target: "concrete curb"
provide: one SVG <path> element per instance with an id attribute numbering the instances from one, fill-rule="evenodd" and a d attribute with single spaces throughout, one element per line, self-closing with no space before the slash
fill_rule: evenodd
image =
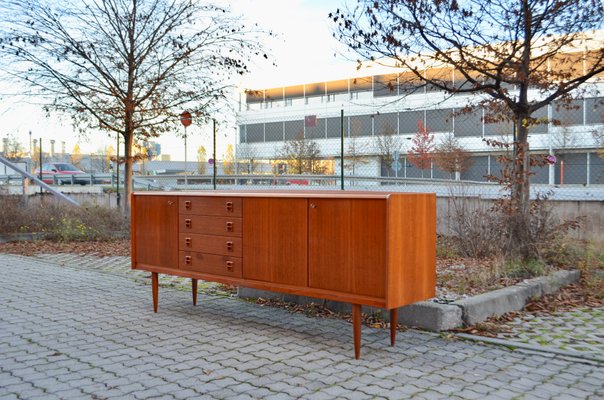
<path id="1" fill-rule="evenodd" d="M 404 325 L 415 327 L 437 332 L 475 324 L 483 321 L 492 316 L 499 316 L 508 312 L 521 310 L 528 300 L 556 292 L 561 288 L 579 280 L 581 271 L 575 270 L 569 271 L 558 271 L 551 275 L 543 277 L 527 280 L 514 286 L 508 287 L 447 304 L 425 301 L 412 304 L 399 309 L 398 322 Z M 238 288 L 238 296 L 245 298 L 260 298 L 275 299 L 300 304 L 308 304 L 312 302 L 325 305 L 329 309 L 339 312 L 350 312 L 351 308 L 349 304 L 300 296 L 283 294 L 246 288 Z M 364 307 L 362 311 L 370 313 L 381 312 L 383 310 L 373 307 Z M 389 313 L 384 313 L 384 317 L 388 319 Z"/>
<path id="2" fill-rule="evenodd" d="M 512 311 L 518 311 L 522 309 L 529 299 L 542 297 L 545 294 L 550 294 L 556 292 L 561 288 L 579 280 L 580 276 L 580 271 L 576 270 L 570 271 L 558 271 L 551 275 L 525 281 L 516 285 L 451 303 L 452 306 L 460 307 L 462 310 L 462 320 L 465 325 L 473 325 L 486 319 L 493 316 L 499 316 Z"/>

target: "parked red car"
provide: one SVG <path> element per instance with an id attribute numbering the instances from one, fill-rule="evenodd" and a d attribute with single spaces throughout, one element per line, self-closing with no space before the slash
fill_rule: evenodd
<path id="1" fill-rule="evenodd" d="M 72 175 L 78 175 L 86 173 L 69 163 L 65 163 L 58 162 L 54 163 L 42 164 L 42 169 L 43 181 L 48 184 L 58 183 L 59 184 L 67 184 L 72 183 Z M 86 177 L 73 177 L 73 182 L 82 185 L 89 183 L 89 179 Z M 38 178 L 40 174 L 40 168 L 37 168 L 34 173 Z"/>

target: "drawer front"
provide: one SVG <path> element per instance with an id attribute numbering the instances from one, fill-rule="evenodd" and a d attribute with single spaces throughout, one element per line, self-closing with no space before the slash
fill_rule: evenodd
<path id="1" fill-rule="evenodd" d="M 237 257 L 223 256 L 219 255 L 185 251 L 179 251 L 179 269 L 224 276 L 240 278 L 242 277 L 242 259 Z"/>
<path id="2" fill-rule="evenodd" d="M 193 197 L 179 196 L 179 213 L 182 214 L 198 215 L 215 216 L 230 216 L 241 217 L 242 213 L 242 198 L 220 197 Z"/>
<path id="3" fill-rule="evenodd" d="M 179 231 L 183 233 L 192 233 L 214 235 L 242 237 L 242 218 L 232 217 L 205 216 L 189 215 L 180 215 Z"/>
<path id="4" fill-rule="evenodd" d="M 242 239 L 235 237 L 218 236 L 197 234 L 180 233 L 179 238 L 179 250 L 186 251 L 190 251 L 237 257 L 242 257 Z"/>

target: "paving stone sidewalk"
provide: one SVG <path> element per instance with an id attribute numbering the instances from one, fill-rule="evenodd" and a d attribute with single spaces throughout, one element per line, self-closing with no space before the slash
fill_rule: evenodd
<path id="1" fill-rule="evenodd" d="M 217 398 L 222 399 L 282 399 L 295 398 L 314 399 L 415 398 L 419 399 L 482 398 L 502 399 L 523 398 L 598 399 L 604 397 L 604 365 L 581 360 L 444 339 L 435 334 L 413 331 L 400 333 L 396 347 L 388 346 L 388 331 L 363 327 L 363 358 L 357 362 L 353 357 L 351 326 L 344 321 L 332 319 L 314 319 L 275 308 L 263 307 L 229 298 L 201 295 L 197 307 L 191 306 L 190 293 L 169 288 L 161 288 L 159 314 L 152 313 L 150 287 L 134 280 L 88 268 L 61 266 L 40 259 L 0 254 L 0 399 L 99 399 L 104 398 L 153 399 Z"/>
<path id="2" fill-rule="evenodd" d="M 529 314 L 517 318 L 505 325 L 511 331 L 498 334 L 498 338 L 514 343 L 526 344 L 546 351 L 554 349 L 584 354 L 588 357 L 595 357 L 604 359 L 604 308 L 563 312 L 546 316 L 537 316 Z M 132 271 L 130 267 L 130 257 L 107 257 L 103 258 L 92 255 L 81 255 L 68 253 L 60 254 L 39 254 L 33 257 L 60 265 L 79 265 L 88 268 L 130 277 L 142 283 L 148 282 L 149 273 L 142 271 Z M 190 279 L 164 275 L 160 275 L 160 284 L 164 286 L 171 286 L 190 291 Z M 200 291 L 208 293 L 217 293 L 218 285 L 208 282 L 200 286 Z"/>
<path id="3" fill-rule="evenodd" d="M 498 334 L 498 338 L 539 346 L 583 353 L 587 355 L 598 356 L 604 358 L 604 307 L 591 309 L 577 309 L 572 311 L 556 313 L 542 316 L 528 313 L 505 324 L 507 328 L 510 328 L 511 332 Z"/>

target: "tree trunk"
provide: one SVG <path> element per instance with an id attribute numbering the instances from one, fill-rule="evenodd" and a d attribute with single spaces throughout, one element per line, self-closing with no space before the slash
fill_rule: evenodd
<path id="1" fill-rule="evenodd" d="M 125 163 L 124 192 L 124 214 L 129 216 L 131 203 L 130 194 L 132 191 L 133 186 L 132 183 L 132 156 L 133 132 L 125 132 L 124 136 L 125 148 L 124 155 L 125 153 Z"/>
<path id="2" fill-rule="evenodd" d="M 528 259 L 531 255 L 531 242 L 529 233 L 530 205 L 530 166 L 528 136 L 528 128 L 525 126 L 526 116 L 517 116 L 515 124 L 514 156 L 513 159 L 511 190 L 510 219 L 509 223 L 510 245 L 508 252 L 523 259 Z"/>

